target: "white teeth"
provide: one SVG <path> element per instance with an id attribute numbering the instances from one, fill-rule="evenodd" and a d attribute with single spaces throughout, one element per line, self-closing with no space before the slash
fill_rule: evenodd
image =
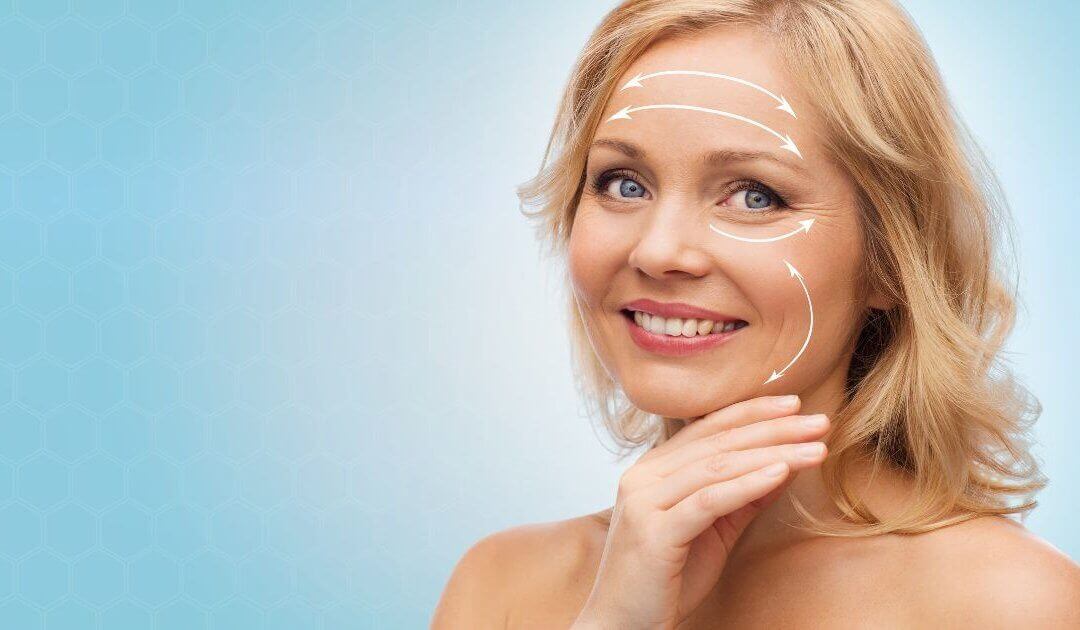
<path id="1" fill-rule="evenodd" d="M 723 324 L 710 320 L 706 320 L 674 318 L 667 319 L 639 311 L 633 311 L 634 322 L 639 326 L 656 334 L 665 334 L 671 336 L 679 336 L 690 337 L 727 332 L 735 328 L 736 323 L 732 321 Z"/>

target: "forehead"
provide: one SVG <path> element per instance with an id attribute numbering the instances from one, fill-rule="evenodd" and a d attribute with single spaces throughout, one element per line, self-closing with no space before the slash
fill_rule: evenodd
<path id="1" fill-rule="evenodd" d="M 777 150 L 783 142 L 760 127 L 737 119 L 682 109 L 662 109 L 631 111 L 632 120 L 607 120 L 623 108 L 675 104 L 715 109 L 750 119 L 780 133 L 791 137 L 806 160 L 810 159 L 818 128 L 814 113 L 798 84 L 789 76 L 768 34 L 749 25 L 725 25 L 694 33 L 667 37 L 654 43 L 634 61 L 619 80 L 605 110 L 597 136 L 614 136 L 651 145 L 666 144 L 686 151 L 707 148 L 733 148 L 757 150 Z M 780 103 L 774 96 L 785 98 L 798 117 L 777 108 Z M 682 74 L 677 71 L 703 72 L 731 77 L 726 79 L 695 74 Z M 629 82 L 643 74 L 647 77 L 636 87 L 622 88 Z M 779 151 L 778 155 L 786 154 L 798 160 L 788 151 Z"/>
<path id="2" fill-rule="evenodd" d="M 767 33 L 753 26 L 732 24 L 717 26 L 696 32 L 665 37 L 655 42 L 633 62 L 627 73 L 631 75 L 643 71 L 658 65 L 692 64 L 704 68 L 712 67 L 718 71 L 725 70 L 763 84 L 767 87 L 794 89 L 781 69 L 775 46 Z"/>

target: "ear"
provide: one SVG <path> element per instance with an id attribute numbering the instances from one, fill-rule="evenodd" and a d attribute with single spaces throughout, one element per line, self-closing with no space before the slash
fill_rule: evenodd
<path id="1" fill-rule="evenodd" d="M 866 304 L 867 307 L 885 311 L 892 309 L 896 304 L 896 302 L 887 298 L 879 291 L 875 290 L 871 290 L 868 296 Z"/>

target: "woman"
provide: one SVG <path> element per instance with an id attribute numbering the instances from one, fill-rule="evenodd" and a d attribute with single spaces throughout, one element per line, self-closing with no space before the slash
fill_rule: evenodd
<path id="1" fill-rule="evenodd" d="M 566 259 L 580 380 L 611 433 L 628 449 L 650 447 L 621 477 L 613 508 L 573 520 L 523 526 L 488 536 L 470 548 L 454 570 L 432 622 L 435 628 L 1080 627 L 1080 570 L 1071 560 L 1007 516 L 1028 514 L 1046 480 L 1028 449 L 1028 431 L 1040 408 L 1000 365 L 998 353 L 1013 321 L 1014 301 L 996 260 L 996 234 L 1005 206 L 952 109 L 926 46 L 904 13 L 888 0 L 632 0 L 612 11 L 592 36 L 568 84 L 542 172 L 521 190 L 551 247 Z"/>

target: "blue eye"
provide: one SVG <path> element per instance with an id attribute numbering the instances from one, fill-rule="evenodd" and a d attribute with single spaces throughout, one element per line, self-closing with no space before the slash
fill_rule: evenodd
<path id="1" fill-rule="evenodd" d="M 751 212 L 755 214 L 764 214 L 781 210 L 787 207 L 785 200 L 769 187 L 755 180 L 741 180 L 733 184 L 734 188 L 722 205 L 727 206 L 735 200 L 740 192 L 744 206 L 741 210 L 744 214 Z M 595 194 L 614 200 L 642 198 L 646 197 L 648 191 L 638 180 L 634 179 L 635 173 L 627 170 L 612 170 L 600 174 L 590 181 L 590 187 Z"/>
<path id="2" fill-rule="evenodd" d="M 621 178 L 615 181 L 620 181 L 619 190 L 620 195 L 626 197 L 640 197 L 644 195 L 645 191 L 643 187 L 637 182 L 629 178 Z"/>
<path id="3" fill-rule="evenodd" d="M 757 190 L 745 190 L 744 201 L 749 208 L 758 209 L 770 207 L 772 200 L 771 195 L 765 192 Z"/>
<path id="4" fill-rule="evenodd" d="M 745 213 L 764 214 L 775 212 L 783 209 L 788 206 L 782 197 L 767 186 L 754 180 L 743 180 L 735 184 L 736 188 L 729 198 L 722 205 L 727 206 L 732 203 L 735 210 Z M 739 207 L 738 201 L 742 201 L 743 206 Z"/>
<path id="5" fill-rule="evenodd" d="M 601 173 L 592 180 L 591 187 L 594 193 L 612 199 L 627 199 L 642 198 L 646 196 L 647 191 L 641 183 L 632 177 L 633 173 L 625 170 L 614 170 Z"/>

